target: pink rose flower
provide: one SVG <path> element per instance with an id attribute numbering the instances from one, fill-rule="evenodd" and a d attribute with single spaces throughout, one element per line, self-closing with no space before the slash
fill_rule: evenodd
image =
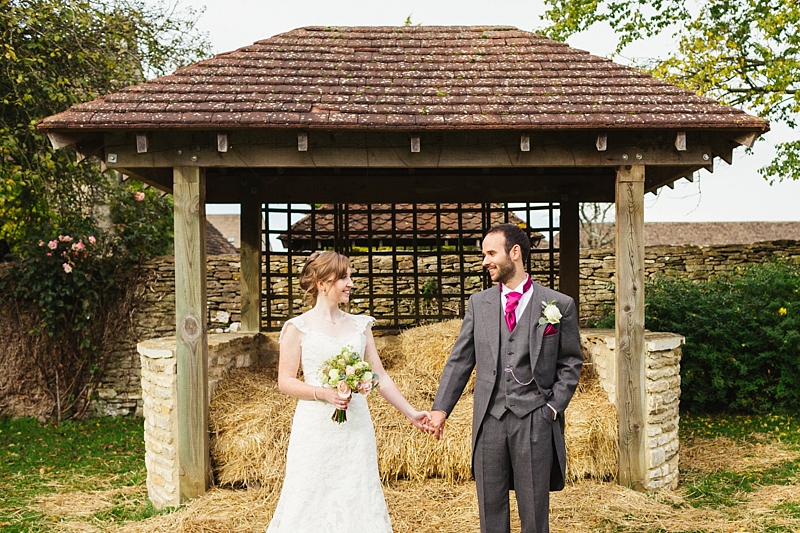
<path id="1" fill-rule="evenodd" d="M 71 236 L 67 235 L 59 235 L 59 236 L 58 240 L 64 242 L 69 242 L 73 241 L 73 238 Z"/>
<path id="2" fill-rule="evenodd" d="M 354 375 L 355 371 L 355 369 L 353 366 L 349 365 L 345 367 L 345 373 L 347 376 L 351 376 Z"/>
<path id="3" fill-rule="evenodd" d="M 49 257 L 53 256 L 52 255 L 51 251 L 50 253 L 49 251 L 46 255 Z"/>
<path id="4" fill-rule="evenodd" d="M 96 239 L 94 236 L 90 236 L 89 235 L 88 240 L 90 244 L 95 244 L 97 240 Z"/>
<path id="5" fill-rule="evenodd" d="M 48 248 L 52 250 L 54 250 L 57 248 L 58 244 L 58 240 L 55 240 L 55 239 L 48 242 Z"/>
<path id="6" fill-rule="evenodd" d="M 70 273 L 73 271 L 72 266 L 68 263 L 63 263 L 62 268 L 63 266 L 64 271 L 69 274 Z"/>
<path id="7" fill-rule="evenodd" d="M 351 394 L 351 390 L 345 381 L 340 381 L 337 386 L 338 395 L 342 398 L 348 398 Z"/>
<path id="8" fill-rule="evenodd" d="M 371 392 L 372 388 L 372 383 L 370 382 L 363 383 L 362 381 L 359 386 L 359 392 L 364 396 L 366 396 Z"/>
<path id="9" fill-rule="evenodd" d="M 145 198 L 145 193 L 141 191 L 137 191 L 139 192 L 134 193 L 134 198 L 135 200 L 140 202 L 144 200 Z"/>
<path id="10" fill-rule="evenodd" d="M 85 249 L 85 245 L 81 242 L 83 241 L 79 241 L 76 243 L 72 244 L 71 248 L 74 250 L 79 251 Z"/>
<path id="11" fill-rule="evenodd" d="M 40 240 L 38 244 L 41 247 L 45 245 L 45 242 L 41 240 Z"/>

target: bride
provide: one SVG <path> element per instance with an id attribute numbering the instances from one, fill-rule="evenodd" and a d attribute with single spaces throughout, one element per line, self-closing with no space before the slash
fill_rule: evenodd
<path id="1" fill-rule="evenodd" d="M 316 372 L 323 362 L 348 347 L 371 363 L 373 372 L 379 376 L 379 393 L 422 431 L 429 425 L 429 412 L 415 411 L 383 368 L 376 349 L 371 329 L 374 319 L 368 316 L 347 314 L 339 309 L 339 304 L 348 303 L 352 286 L 349 258 L 332 251 L 314 252 L 303 267 L 299 284 L 315 301 L 314 308 L 286 322 L 281 333 L 278 384 L 281 391 L 300 400 L 297 404 L 287 452 L 286 472 L 280 498 L 267 533 L 331 533 L 358 530 L 391 533 L 392 529 L 379 477 L 375 433 L 365 396 L 356 394 L 341 399 L 336 389 L 320 387 Z M 346 409 L 347 421 L 340 424 L 330 419 L 335 408 Z M 301 364 L 305 382 L 297 378 Z"/>

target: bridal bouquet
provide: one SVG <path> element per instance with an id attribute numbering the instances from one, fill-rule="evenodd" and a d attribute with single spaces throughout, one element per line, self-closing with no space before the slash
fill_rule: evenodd
<path id="1" fill-rule="evenodd" d="M 361 356 L 350 347 L 346 345 L 340 353 L 323 362 L 318 371 L 318 378 L 323 387 L 336 388 L 340 398 L 349 398 L 353 390 L 365 396 L 378 386 L 378 376 L 371 372 L 371 364 L 367 361 L 362 360 Z M 341 423 L 346 421 L 346 411 L 337 408 L 331 418 L 334 422 Z"/>

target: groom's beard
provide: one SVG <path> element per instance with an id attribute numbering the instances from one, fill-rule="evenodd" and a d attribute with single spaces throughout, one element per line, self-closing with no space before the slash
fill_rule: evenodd
<path id="1" fill-rule="evenodd" d="M 509 280 L 513 279 L 516 274 L 516 266 L 507 256 L 504 261 L 495 263 L 496 273 L 495 272 L 496 277 L 494 281 L 506 285 Z"/>

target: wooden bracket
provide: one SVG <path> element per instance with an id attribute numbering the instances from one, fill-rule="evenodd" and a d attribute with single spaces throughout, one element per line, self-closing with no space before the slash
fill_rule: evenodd
<path id="1" fill-rule="evenodd" d="M 217 133 L 217 151 L 221 153 L 227 153 L 229 146 L 229 139 L 227 133 Z"/>
<path id="2" fill-rule="evenodd" d="M 420 151 L 420 135 L 412 135 L 410 139 L 410 148 L 412 153 L 419 153 Z"/>
<path id="3" fill-rule="evenodd" d="M 136 141 L 137 153 L 141 154 L 142 153 L 147 153 L 149 148 L 149 141 L 147 133 L 136 133 Z"/>
<path id="4" fill-rule="evenodd" d="M 299 132 L 297 137 L 298 143 L 298 151 L 303 152 L 308 151 L 308 134 L 305 132 Z"/>
<path id="5" fill-rule="evenodd" d="M 529 152 L 530 150 L 530 135 L 528 134 L 522 134 L 520 138 L 520 151 L 525 152 Z"/>
<path id="6" fill-rule="evenodd" d="M 606 151 L 607 149 L 607 134 L 605 133 L 599 133 L 597 136 L 596 143 L 596 147 L 598 151 Z"/>
<path id="7" fill-rule="evenodd" d="M 676 133 L 675 146 L 678 151 L 687 151 L 686 138 L 686 131 L 680 131 Z"/>

